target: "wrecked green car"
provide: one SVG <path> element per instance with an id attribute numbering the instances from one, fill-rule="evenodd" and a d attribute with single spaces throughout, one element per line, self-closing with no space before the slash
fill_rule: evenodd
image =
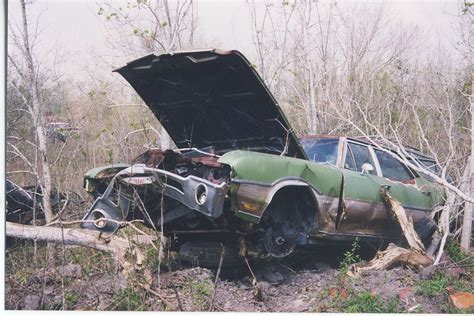
<path id="1" fill-rule="evenodd" d="M 238 51 L 207 50 L 147 56 L 131 62 L 117 70 L 139 94 L 168 132 L 178 148 L 171 150 L 151 149 L 138 157 L 130 164 L 118 164 L 93 169 L 86 173 L 84 183 L 86 190 L 97 198 L 84 217 L 83 227 L 110 233 L 117 231 L 122 220 L 140 218 L 150 227 L 163 228 L 166 235 L 177 235 L 183 241 L 202 241 L 238 244 L 249 253 L 269 254 L 275 257 L 287 257 L 297 246 L 330 241 L 352 241 L 357 237 L 362 240 L 377 243 L 400 240 L 403 236 L 400 227 L 380 193 L 381 187 L 403 205 L 422 239 L 428 240 L 437 227 L 430 214 L 435 207 L 444 203 L 444 192 L 440 187 L 401 163 L 390 154 L 376 148 L 363 139 L 339 136 L 306 136 L 298 139 L 293 133 L 289 123 L 272 95 L 248 60 Z M 433 160 L 419 152 L 413 151 L 427 165 L 434 165 Z"/>

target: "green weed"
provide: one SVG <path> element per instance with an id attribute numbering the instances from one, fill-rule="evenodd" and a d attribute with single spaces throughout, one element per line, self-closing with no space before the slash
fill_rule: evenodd
<path id="1" fill-rule="evenodd" d="M 461 289 L 462 285 L 459 281 L 449 279 L 446 275 L 440 274 L 436 274 L 433 279 L 420 281 L 417 288 L 416 293 L 422 295 L 432 298 L 444 293 L 445 289 L 449 286 L 453 286 L 456 289 Z"/>
<path id="2" fill-rule="evenodd" d="M 344 300 L 338 293 L 334 296 L 331 296 L 329 292 L 329 290 L 323 290 L 324 291 L 321 291 L 319 297 L 321 299 L 325 299 L 323 298 L 327 297 L 331 298 L 326 302 L 326 308 L 328 308 L 330 310 L 334 309 L 339 310 L 340 310 L 341 304 L 342 304 Z M 351 292 L 351 290 L 348 291 Z"/>
<path id="3" fill-rule="evenodd" d="M 115 293 L 113 298 L 113 302 L 110 306 L 112 310 L 119 311 L 141 311 L 145 310 L 145 306 L 144 297 L 137 291 L 133 287 L 128 287 L 119 290 Z"/>
<path id="4" fill-rule="evenodd" d="M 109 149 L 106 150 L 106 154 L 107 156 L 105 160 L 105 163 L 109 163 L 109 164 L 113 162 L 113 150 L 109 148 Z"/>
<path id="5" fill-rule="evenodd" d="M 208 305 L 210 297 L 212 290 L 210 283 L 211 282 L 209 278 L 205 278 L 204 280 L 200 280 L 188 279 L 185 284 L 183 289 L 192 295 L 191 296 L 194 305 L 200 309 L 198 310 L 207 310 L 209 306 Z"/>
<path id="6" fill-rule="evenodd" d="M 342 284 L 343 283 L 348 270 L 350 265 L 361 261 L 360 257 L 357 253 L 360 248 L 359 242 L 359 238 L 356 238 L 352 245 L 351 249 L 350 250 L 345 252 L 344 254 L 344 258 L 341 263 L 340 266 L 339 270 L 337 274 L 337 280 L 338 284 Z"/>
<path id="7" fill-rule="evenodd" d="M 379 294 L 373 294 L 368 291 L 356 292 L 351 289 L 343 290 L 344 292 L 331 293 L 327 288 L 319 293 L 318 300 L 320 303 L 310 310 L 310 312 L 335 312 L 358 313 L 398 313 L 404 311 L 400 304 L 398 297 L 394 297 L 386 302 L 383 299 Z"/>
<path id="8" fill-rule="evenodd" d="M 340 270 L 344 270 L 346 273 L 350 265 L 361 261 L 360 257 L 357 253 L 360 248 L 359 241 L 357 237 L 353 243 L 352 242 L 352 246 L 351 250 L 345 252 L 344 254 L 344 258 L 341 264 Z"/>
<path id="9" fill-rule="evenodd" d="M 66 293 L 64 297 L 65 301 L 68 306 L 74 306 L 78 301 L 79 300 L 79 296 L 75 293 Z"/>
<path id="10" fill-rule="evenodd" d="M 445 250 L 449 257 L 455 262 L 459 262 L 464 261 L 470 257 L 461 249 L 461 248 L 458 242 L 454 240 L 451 239 L 446 242 Z"/>
<path id="11" fill-rule="evenodd" d="M 116 267 L 116 265 L 113 258 L 110 254 L 93 250 L 94 249 L 80 248 L 72 248 L 68 250 L 67 257 L 72 263 L 80 265 L 83 276 L 87 278 L 95 273 L 102 272 L 108 272 L 113 273 Z"/>
<path id="12" fill-rule="evenodd" d="M 354 293 L 347 298 L 343 303 L 343 307 L 342 311 L 349 313 L 397 313 L 401 311 L 398 298 L 391 298 L 388 302 L 384 302 L 379 294 L 373 295 L 367 291 L 362 292 Z"/>

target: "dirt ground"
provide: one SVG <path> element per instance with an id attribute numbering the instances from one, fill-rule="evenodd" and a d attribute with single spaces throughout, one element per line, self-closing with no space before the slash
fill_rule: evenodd
<path id="1" fill-rule="evenodd" d="M 281 259 L 268 259 L 248 262 L 257 281 L 244 263 L 240 268 L 222 270 L 213 299 L 216 270 L 173 264 L 162 265 L 160 274 L 155 260 L 148 261 L 151 272 L 152 285 L 148 289 L 137 285 L 138 276 L 126 277 L 117 270 L 109 256 L 89 249 L 77 248 L 65 249 L 63 260 L 59 260 L 54 268 L 36 268 L 44 262 L 38 262 L 36 266 L 31 261 L 33 248 L 29 242 L 8 251 L 6 258 L 6 309 L 40 309 L 95 310 L 133 310 L 206 311 L 212 306 L 212 311 L 263 312 L 404 312 L 433 313 L 450 312 L 445 288 L 451 286 L 459 288 L 471 283 L 470 276 L 463 276 L 460 281 L 437 277 L 428 271 L 417 272 L 403 267 L 397 267 L 387 271 L 374 271 L 357 278 L 351 278 L 342 273 L 340 265 L 345 250 L 329 248 L 318 248 L 298 252 L 289 258 Z M 41 257 L 42 245 L 36 251 L 36 256 Z"/>

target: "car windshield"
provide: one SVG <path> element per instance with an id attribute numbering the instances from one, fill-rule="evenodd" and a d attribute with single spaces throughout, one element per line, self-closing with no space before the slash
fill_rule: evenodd
<path id="1" fill-rule="evenodd" d="M 314 162 L 326 164 L 336 165 L 337 161 L 337 157 L 339 138 L 303 138 L 299 140 L 309 159 Z"/>

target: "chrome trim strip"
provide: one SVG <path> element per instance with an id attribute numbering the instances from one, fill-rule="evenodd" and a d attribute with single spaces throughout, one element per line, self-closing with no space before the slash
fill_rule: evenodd
<path id="1" fill-rule="evenodd" d="M 295 183 L 290 185 L 306 186 L 310 187 L 315 190 L 318 194 L 322 194 L 321 192 L 305 179 L 298 177 L 282 177 L 271 183 L 269 183 L 251 180 L 235 179 L 230 180 L 232 183 L 243 184 L 259 185 L 267 187 L 274 187 L 278 185 L 282 182 L 294 182 Z"/>

